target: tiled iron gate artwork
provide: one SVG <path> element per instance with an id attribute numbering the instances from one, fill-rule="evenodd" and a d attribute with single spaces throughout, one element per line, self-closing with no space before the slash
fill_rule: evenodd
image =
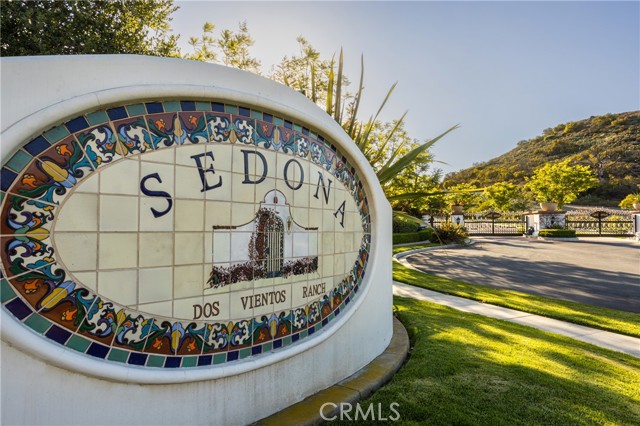
<path id="1" fill-rule="evenodd" d="M 186 368 L 221 364 L 284 348 L 319 331 L 349 307 L 360 288 L 366 268 L 371 240 L 369 206 L 356 170 L 331 142 L 299 123 L 269 113 L 216 101 L 187 100 L 162 102 L 152 101 L 89 112 L 48 130 L 25 143 L 1 168 L 2 306 L 32 331 L 67 348 L 109 361 L 153 368 Z"/>

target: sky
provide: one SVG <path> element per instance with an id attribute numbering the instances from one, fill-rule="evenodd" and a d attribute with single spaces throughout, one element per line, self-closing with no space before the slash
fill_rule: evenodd
<path id="1" fill-rule="evenodd" d="M 455 124 L 462 126 L 438 142 L 431 151 L 445 173 L 462 169 L 493 158 L 514 148 L 519 141 L 536 137 L 546 128 L 592 116 L 640 109 L 640 2 L 481 2 L 233 2 L 175 1 L 180 8 L 173 16 L 172 31 L 179 35 L 182 52 L 189 52 L 188 37 L 202 35 L 201 26 L 208 20 L 216 25 L 216 36 L 222 28 L 236 30 L 240 21 L 246 21 L 255 43 L 251 50 L 267 72 L 285 56 L 298 53 L 297 36 L 302 35 L 327 59 L 344 48 L 345 72 L 356 86 L 360 70 L 360 55 L 364 55 L 365 67 L 364 89 L 360 117 L 366 119 L 378 108 L 391 85 L 399 83 L 381 116 L 385 120 L 397 119 L 408 109 L 405 128 L 412 137 L 421 141 L 433 138 Z"/>

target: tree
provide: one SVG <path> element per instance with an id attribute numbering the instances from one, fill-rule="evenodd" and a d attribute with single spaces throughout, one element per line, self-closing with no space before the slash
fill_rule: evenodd
<path id="1" fill-rule="evenodd" d="M 303 36 L 298 36 L 296 40 L 299 47 L 299 55 L 284 56 L 280 63 L 275 66 L 269 76 L 270 78 L 298 91 L 329 112 L 326 108 L 330 77 L 331 70 L 335 67 L 335 59 L 322 59 L 320 52 L 313 47 Z M 342 80 L 342 85 L 346 88 L 349 84 L 348 78 L 343 75 Z"/>
<path id="2" fill-rule="evenodd" d="M 451 205 L 459 205 L 464 206 L 467 211 L 471 210 L 479 204 L 481 200 L 479 193 L 479 189 L 472 185 L 467 183 L 462 183 L 449 188 L 448 187 L 448 192 L 445 196 L 445 200 Z"/>
<path id="3" fill-rule="evenodd" d="M 206 62 L 214 62 L 218 59 L 214 49 L 217 43 L 212 34 L 215 28 L 215 25 L 206 21 L 202 28 L 203 33 L 200 38 L 194 37 L 190 37 L 188 42 L 192 47 L 194 51 L 192 54 L 188 54 L 183 57 L 186 59 L 196 60 Z"/>
<path id="4" fill-rule="evenodd" d="M 206 22 L 202 28 L 202 35 L 199 37 L 190 37 L 189 42 L 193 49 L 193 53 L 184 55 L 185 59 L 220 63 L 232 67 L 249 71 L 260 75 L 260 61 L 250 55 L 250 47 L 254 44 L 254 40 L 250 35 L 246 21 L 239 22 L 239 28 L 237 32 L 227 29 L 223 30 L 217 38 L 213 36 L 215 28 L 214 23 Z"/>
<path id="5" fill-rule="evenodd" d="M 530 201 L 524 192 L 522 187 L 508 182 L 498 182 L 486 188 L 483 194 L 487 201 L 486 202 L 487 207 L 500 211 L 519 211 L 527 209 L 529 207 Z"/>
<path id="6" fill-rule="evenodd" d="M 250 36 L 246 22 L 247 21 L 239 22 L 239 28 L 237 33 L 227 29 L 223 30 L 218 41 L 218 45 L 222 52 L 223 57 L 222 62 L 225 65 L 259 74 L 261 65 L 260 61 L 252 57 L 249 52 L 249 48 L 255 43 L 254 39 Z"/>
<path id="7" fill-rule="evenodd" d="M 578 165 L 574 166 L 569 166 L 569 159 L 555 164 L 548 164 L 535 170 L 533 177 L 528 180 L 525 186 L 533 193 L 538 202 L 553 202 L 558 203 L 558 207 L 562 208 L 564 204 L 572 202 L 577 198 L 579 194 L 598 185 L 598 179 L 594 177 L 591 168 L 587 166 Z"/>
<path id="8" fill-rule="evenodd" d="M 1 34 L 0 51 L 2 56 L 46 55 L 61 54 L 108 54 L 121 53 L 178 57 L 177 36 L 169 34 L 171 15 L 177 8 L 171 0 L 99 1 L 95 0 L 79 1 L 21 1 L 3 1 L 0 8 L 1 24 Z"/>

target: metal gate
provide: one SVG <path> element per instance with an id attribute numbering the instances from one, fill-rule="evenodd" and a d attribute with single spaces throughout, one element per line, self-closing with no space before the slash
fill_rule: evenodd
<path id="1" fill-rule="evenodd" d="M 525 230 L 525 220 L 523 215 L 519 214 L 509 217 L 504 217 L 501 213 L 490 211 L 490 212 L 474 214 L 465 214 L 463 221 L 459 220 L 459 216 L 438 218 L 429 221 L 432 227 L 439 227 L 441 223 L 449 222 L 460 224 L 463 222 L 463 226 L 468 230 L 469 235 L 484 236 L 493 236 L 497 235 L 508 236 L 520 236 L 524 234 Z"/>
<path id="2" fill-rule="evenodd" d="M 470 235 L 487 236 L 502 235 L 506 236 L 523 235 L 525 227 L 524 217 L 522 216 L 510 219 L 505 217 L 500 213 L 491 211 L 482 215 L 480 219 L 471 217 L 465 217 L 464 225 L 467 229 Z"/>
<path id="3" fill-rule="evenodd" d="M 565 221 L 567 229 L 575 230 L 577 235 L 590 236 L 629 236 L 633 235 L 633 220 L 616 219 L 614 220 L 609 219 L 610 213 L 603 211 L 596 211 L 589 215 L 592 219 L 578 219 L 572 218 L 568 214 Z"/>
<path id="4" fill-rule="evenodd" d="M 266 277 L 280 277 L 283 266 L 284 232 L 284 228 L 282 220 L 278 217 L 274 215 L 268 223 L 265 230 L 266 242 L 266 254 L 265 261 Z"/>

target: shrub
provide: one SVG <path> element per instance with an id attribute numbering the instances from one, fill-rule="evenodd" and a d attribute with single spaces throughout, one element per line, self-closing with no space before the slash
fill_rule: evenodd
<path id="1" fill-rule="evenodd" d="M 427 229 L 418 232 L 404 233 L 393 233 L 393 244 L 401 244 L 418 242 L 427 241 L 434 241 L 434 233 L 432 229 Z"/>
<path id="2" fill-rule="evenodd" d="M 640 193 L 631 193 L 626 196 L 619 204 L 619 208 L 631 210 L 633 209 L 633 204 L 637 204 L 640 200 Z"/>
<path id="3" fill-rule="evenodd" d="M 468 237 L 468 233 L 467 229 L 463 226 L 451 223 L 452 222 L 446 222 L 436 229 L 434 233 L 434 237 L 439 241 L 444 244 L 455 243 L 463 243 Z"/>
<path id="4" fill-rule="evenodd" d="M 420 226 L 418 223 L 410 221 L 409 219 L 401 218 L 403 217 L 393 216 L 392 227 L 393 233 L 414 233 L 418 231 Z"/>
<path id="5" fill-rule="evenodd" d="M 538 235 L 541 237 L 552 238 L 576 238 L 576 231 L 568 229 L 558 229 L 548 228 L 540 230 Z"/>

